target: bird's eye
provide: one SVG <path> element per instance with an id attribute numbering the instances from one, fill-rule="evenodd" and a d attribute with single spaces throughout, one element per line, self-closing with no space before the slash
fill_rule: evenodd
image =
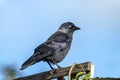
<path id="1" fill-rule="evenodd" d="M 70 26 L 69 24 L 69 28 L 72 28 L 71 24 Z"/>

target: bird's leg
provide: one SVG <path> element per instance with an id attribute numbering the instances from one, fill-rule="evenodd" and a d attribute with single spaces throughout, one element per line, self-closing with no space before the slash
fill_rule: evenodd
<path id="1" fill-rule="evenodd" d="M 60 66 L 55 62 L 55 63 L 58 68 L 59 69 L 63 67 Z"/>
<path id="2" fill-rule="evenodd" d="M 47 62 L 52 70 L 54 70 L 54 69 L 48 60 Z"/>
<path id="3" fill-rule="evenodd" d="M 56 62 L 55 64 L 57 65 L 58 69 L 62 68 L 63 67 L 59 66 Z"/>
<path id="4" fill-rule="evenodd" d="M 51 75 L 52 78 L 56 72 L 56 71 L 52 66 L 48 60 L 47 62 L 52 70 L 50 71 Z"/>
<path id="5" fill-rule="evenodd" d="M 60 66 L 52 59 L 53 63 L 59 68 L 57 69 L 63 68 Z"/>

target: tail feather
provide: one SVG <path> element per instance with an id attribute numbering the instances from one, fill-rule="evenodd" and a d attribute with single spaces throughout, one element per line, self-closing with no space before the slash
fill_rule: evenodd
<path id="1" fill-rule="evenodd" d="M 37 62 L 38 62 L 45 59 L 45 57 L 49 56 L 50 54 L 51 53 L 42 55 L 33 54 L 33 56 L 32 56 L 24 63 L 23 64 L 21 68 L 19 69 L 22 70 L 23 70 L 29 66 L 30 66 L 36 63 Z"/>
<path id="2" fill-rule="evenodd" d="M 23 70 L 29 66 L 30 66 L 36 63 L 38 61 L 34 60 L 32 57 L 30 58 L 24 63 L 23 64 L 21 68 L 19 69 L 22 70 Z"/>

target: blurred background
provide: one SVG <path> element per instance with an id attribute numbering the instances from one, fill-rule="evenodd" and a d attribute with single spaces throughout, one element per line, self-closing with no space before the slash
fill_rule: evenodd
<path id="1" fill-rule="evenodd" d="M 24 70 L 23 71 L 19 70 L 23 62 L 27 60 L 33 53 L 35 48 L 40 44 L 44 42 L 47 38 L 57 30 L 62 23 L 70 21 L 81 28 L 81 30 L 74 33 L 74 39 L 70 50 L 69 53 L 65 59 L 60 63 L 59 64 L 63 67 L 69 66 L 73 64 L 75 62 L 80 63 L 90 61 L 95 65 L 95 77 L 120 77 L 120 63 L 119 65 L 120 57 L 120 4 L 120 0 L 41 0 L 0 0 L 0 80 L 8 80 L 11 78 L 25 76 L 50 70 L 50 68 L 47 63 L 41 62 L 38 63 Z"/>

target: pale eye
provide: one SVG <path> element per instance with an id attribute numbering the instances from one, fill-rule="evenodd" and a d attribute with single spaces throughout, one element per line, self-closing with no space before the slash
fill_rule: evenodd
<path id="1" fill-rule="evenodd" d="M 70 28 L 73 26 L 69 25 L 69 29 Z"/>

